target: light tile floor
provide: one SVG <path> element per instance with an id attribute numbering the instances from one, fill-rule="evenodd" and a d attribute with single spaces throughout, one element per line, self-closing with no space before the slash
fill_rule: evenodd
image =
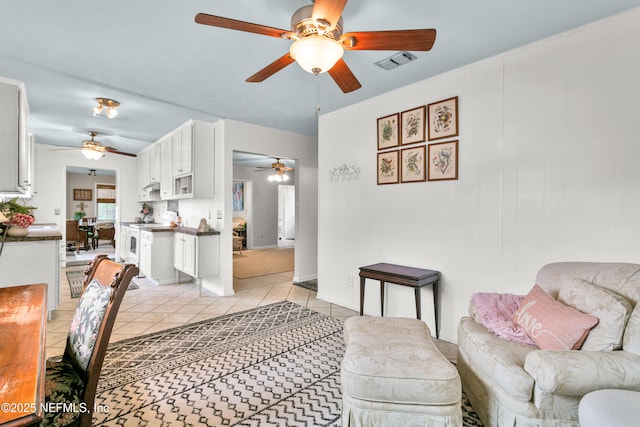
<path id="1" fill-rule="evenodd" d="M 191 283 L 157 286 L 146 280 L 135 280 L 141 288 L 127 291 L 119 310 L 110 341 L 113 342 L 194 322 L 233 313 L 284 300 L 288 300 L 330 316 L 344 320 L 357 314 L 356 312 L 316 298 L 316 292 L 292 284 L 293 272 L 289 272 L 245 279 L 234 279 L 234 296 L 221 297 L 205 289 L 202 296 L 198 296 L 198 287 Z M 69 328 L 78 300 L 70 298 L 70 290 L 65 273 L 67 269 L 63 269 L 60 276 L 61 303 L 52 315 L 47 325 L 47 358 L 63 354 Z"/>

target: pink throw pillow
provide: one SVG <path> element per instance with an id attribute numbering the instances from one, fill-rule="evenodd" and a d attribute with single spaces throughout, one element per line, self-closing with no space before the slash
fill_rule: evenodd
<path id="1" fill-rule="evenodd" d="M 597 317 L 580 312 L 553 299 L 540 286 L 536 285 L 525 297 L 520 307 L 514 315 L 514 322 L 525 330 L 539 348 L 546 350 L 562 350 L 579 349 L 590 331 L 598 322 Z"/>
<path id="2" fill-rule="evenodd" d="M 510 341 L 531 345 L 535 345 L 534 341 L 529 337 L 524 329 L 514 323 L 514 315 L 524 299 L 524 295 L 517 295 L 505 293 L 474 293 L 471 298 L 470 313 L 475 320 L 497 336 Z"/>

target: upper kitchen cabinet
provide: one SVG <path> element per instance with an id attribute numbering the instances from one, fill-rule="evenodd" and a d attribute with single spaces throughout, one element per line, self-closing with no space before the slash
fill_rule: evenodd
<path id="1" fill-rule="evenodd" d="M 161 180 L 160 175 L 160 146 L 155 144 L 137 154 L 138 170 L 138 201 L 155 201 L 160 200 L 160 184 Z"/>
<path id="2" fill-rule="evenodd" d="M 163 175 L 168 170 L 172 171 L 170 187 L 166 195 L 163 190 L 161 196 L 164 199 L 202 198 L 214 198 L 215 154 L 215 123 L 190 120 L 171 133 L 171 160 L 162 159 L 162 153 L 169 153 L 168 147 L 161 148 L 161 162 Z M 160 140 L 160 147 L 168 143 L 166 137 Z"/>
<path id="3" fill-rule="evenodd" d="M 193 157 L 194 133 L 194 123 L 190 121 L 181 126 L 172 133 L 172 166 L 173 176 L 179 176 L 191 173 L 192 171 Z"/>
<path id="4" fill-rule="evenodd" d="M 190 120 L 160 139 L 150 147 L 138 153 L 139 181 L 139 201 L 147 201 L 192 198 L 214 198 L 214 193 L 216 124 L 209 122 Z"/>
<path id="5" fill-rule="evenodd" d="M 172 161 L 173 153 L 173 142 L 172 135 L 168 135 L 156 143 L 160 146 L 160 195 L 161 199 L 171 199 L 173 194 L 173 174 L 172 169 L 173 159 Z"/>
<path id="6" fill-rule="evenodd" d="M 33 178 L 32 162 L 33 158 L 32 147 L 33 139 L 28 133 L 27 123 L 28 119 L 28 104 L 24 84 L 15 80 L 0 78 L 0 145 L 5 159 L 13 159 L 13 161 L 6 161 L 0 169 L 0 193 L 9 193 L 31 195 Z"/>

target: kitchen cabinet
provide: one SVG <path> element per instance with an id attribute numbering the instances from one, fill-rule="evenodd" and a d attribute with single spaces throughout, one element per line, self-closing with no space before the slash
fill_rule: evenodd
<path id="1" fill-rule="evenodd" d="M 23 194 L 30 196 L 33 179 L 33 169 L 32 164 L 33 156 L 32 149 L 33 137 L 29 137 L 27 124 L 28 118 L 28 106 L 25 88 L 23 83 L 15 80 L 0 78 L 0 147 L 4 158 L 12 161 L 5 161 L 0 169 L 0 193 Z"/>
<path id="2" fill-rule="evenodd" d="M 196 278 L 198 277 L 198 259 L 197 254 L 198 244 L 198 238 L 197 236 L 180 233 L 174 233 L 174 268 L 181 271 L 190 276 Z"/>
<path id="3" fill-rule="evenodd" d="M 194 278 L 194 282 L 198 284 L 201 290 L 203 282 L 207 283 L 214 277 L 219 276 L 219 233 L 214 234 L 198 235 L 174 232 L 174 268 Z"/>
<path id="4" fill-rule="evenodd" d="M 172 165 L 172 145 L 173 141 L 171 136 L 164 138 L 158 142 L 160 149 L 160 198 L 164 200 L 172 198 L 173 193 L 172 188 L 173 184 Z"/>
<path id="5" fill-rule="evenodd" d="M 173 267 L 172 259 L 174 256 L 174 237 L 172 232 L 155 232 L 142 230 L 140 240 L 140 251 L 139 268 L 141 273 L 146 276 L 148 280 L 158 285 L 175 283 L 175 271 Z"/>
<path id="6" fill-rule="evenodd" d="M 0 269 L 2 276 L 0 287 L 14 286 L 35 283 L 47 283 L 48 287 L 47 308 L 49 314 L 58 307 L 60 299 L 60 240 L 39 240 L 35 241 L 26 241 L 6 242 L 0 260 Z"/>
<path id="7" fill-rule="evenodd" d="M 216 124 L 214 123 L 191 120 L 179 128 L 183 146 L 182 152 L 183 156 L 182 174 L 173 176 L 173 198 L 177 199 L 188 198 L 213 198 L 215 191 L 214 181 L 215 177 L 215 162 Z M 190 154 L 191 162 L 189 167 L 190 172 L 186 174 L 185 157 L 189 151 L 183 148 L 188 140 L 193 142 Z M 176 160 L 174 148 L 173 153 L 174 171 Z M 176 142 L 175 136 L 173 140 L 174 146 Z"/>
<path id="8" fill-rule="evenodd" d="M 194 198 L 214 198 L 216 127 L 221 126 L 215 123 L 194 120 L 190 120 L 160 139 L 147 149 L 138 153 L 138 179 L 139 187 L 138 201 L 149 201 Z M 147 191 L 142 188 L 150 183 L 158 183 L 159 191 Z"/>
<path id="9" fill-rule="evenodd" d="M 138 187 L 137 189 L 138 201 L 142 202 L 147 201 L 155 201 L 160 200 L 159 188 L 160 184 L 160 147 L 154 144 L 147 149 L 137 154 L 138 176 Z M 154 188 L 148 188 L 146 187 L 151 184 L 155 184 L 158 186 Z"/>
<path id="10" fill-rule="evenodd" d="M 173 176 L 175 177 L 190 173 L 192 172 L 193 154 L 193 142 L 194 130 L 193 132 L 194 122 L 187 122 L 181 126 L 172 133 L 172 160 L 173 158 L 172 168 Z"/>

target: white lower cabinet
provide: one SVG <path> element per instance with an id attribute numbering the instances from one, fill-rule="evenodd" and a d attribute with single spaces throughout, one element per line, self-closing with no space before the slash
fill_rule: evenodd
<path id="1" fill-rule="evenodd" d="M 197 250 L 197 242 L 198 238 L 197 236 L 180 233 L 174 233 L 174 268 L 181 271 L 190 276 L 194 277 L 198 277 Z"/>
<path id="2" fill-rule="evenodd" d="M 204 281 L 205 283 L 213 277 L 219 276 L 219 234 L 196 235 L 176 232 L 174 234 L 174 268 L 194 278 L 194 281 L 201 286 Z"/>
<path id="3" fill-rule="evenodd" d="M 152 232 L 142 230 L 140 240 L 140 248 L 139 271 L 155 284 L 169 284 L 175 282 L 175 271 L 171 262 L 174 252 L 174 241 L 172 232 Z"/>

